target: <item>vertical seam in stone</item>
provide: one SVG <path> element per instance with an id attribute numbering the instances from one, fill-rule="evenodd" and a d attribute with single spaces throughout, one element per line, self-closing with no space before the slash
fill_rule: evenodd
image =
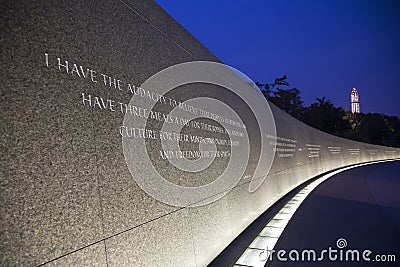
<path id="1" fill-rule="evenodd" d="M 183 208 L 187 210 L 187 213 L 186 220 L 189 226 L 192 237 L 191 240 L 192 238 L 192 242 L 194 257 L 196 267 L 197 266 L 199 266 L 198 263 L 196 251 L 194 236 L 193 226 L 190 222 L 190 212 L 189 207 L 187 207 Z"/>
<path id="2" fill-rule="evenodd" d="M 198 58 L 180 44 L 170 37 L 160 29 L 156 26 L 153 24 L 142 15 L 140 13 L 125 2 L 122 0 L 118 0 L 126 6 L 141 18 L 151 26 L 161 33 L 162 35 L 184 50 L 187 53 L 193 57 L 194 59 L 199 60 Z"/>
<path id="3" fill-rule="evenodd" d="M 104 243 L 105 256 L 106 262 L 106 266 L 108 267 L 108 259 L 106 241 L 105 226 L 104 217 L 103 210 L 104 212 L 103 205 L 103 200 L 102 196 L 100 178 L 97 153 L 98 148 L 95 145 L 95 156 L 94 154 L 95 163 L 97 187 L 99 199 L 100 212 L 100 216 L 102 232 L 102 239 Z M 93 125 L 93 138 L 96 139 L 96 132 L 94 124 Z M 93 123 L 94 121 L 94 114 L 92 110 L 91 115 Z"/>
<path id="4" fill-rule="evenodd" d="M 108 261 L 108 256 L 107 252 L 106 239 L 103 241 L 104 243 L 105 256 L 106 266 L 108 267 L 109 266 Z"/>

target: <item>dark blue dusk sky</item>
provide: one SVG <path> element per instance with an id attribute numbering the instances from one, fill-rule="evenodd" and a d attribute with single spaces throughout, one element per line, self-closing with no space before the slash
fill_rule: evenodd
<path id="1" fill-rule="evenodd" d="M 177 0 L 156 0 L 160 5 L 204 45 L 225 63 L 238 69 L 247 75 L 255 82 L 273 82 L 274 78 L 286 74 L 291 85 L 298 88 L 305 103 L 307 105 L 324 96 L 338 106 L 350 108 L 349 100 L 352 87 L 358 88 L 360 95 L 361 111 L 365 113 L 374 112 L 400 116 L 400 1 L 378 0 L 264 0 L 203 0 L 199 1 Z"/>

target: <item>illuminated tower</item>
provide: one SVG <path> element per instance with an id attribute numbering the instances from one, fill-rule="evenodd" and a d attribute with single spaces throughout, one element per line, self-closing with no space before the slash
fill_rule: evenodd
<path id="1" fill-rule="evenodd" d="M 359 95 L 357 89 L 353 88 L 351 92 L 351 110 L 353 114 L 356 113 L 360 113 L 360 106 Z"/>

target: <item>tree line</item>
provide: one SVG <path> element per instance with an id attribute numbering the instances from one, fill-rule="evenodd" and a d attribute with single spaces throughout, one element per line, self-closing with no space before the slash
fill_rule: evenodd
<path id="1" fill-rule="evenodd" d="M 305 107 L 300 95 L 301 91 L 294 87 L 290 87 L 287 76 L 283 76 L 275 79 L 273 83 L 263 83 L 257 82 L 256 84 L 266 99 L 297 119 L 313 127 L 325 132 L 338 136 L 367 143 L 396 147 L 400 147 L 400 118 L 396 116 L 390 116 L 378 113 L 363 113 L 353 114 L 342 107 L 337 107 L 329 100 L 324 97 L 315 99 L 317 101 Z"/>

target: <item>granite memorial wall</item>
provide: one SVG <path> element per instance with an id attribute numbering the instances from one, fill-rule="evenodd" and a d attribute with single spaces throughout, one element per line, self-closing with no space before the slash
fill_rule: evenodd
<path id="1" fill-rule="evenodd" d="M 2 266 L 72 265 L 77 266 L 205 266 L 255 219 L 282 196 L 303 182 L 321 173 L 343 166 L 363 162 L 400 157 L 399 149 L 371 145 L 334 137 L 305 125 L 265 101 L 252 82 L 240 72 L 223 64 L 155 3 L 150 1 L 6 1 L 2 1 L 1 76 L 1 187 L 0 262 Z"/>

